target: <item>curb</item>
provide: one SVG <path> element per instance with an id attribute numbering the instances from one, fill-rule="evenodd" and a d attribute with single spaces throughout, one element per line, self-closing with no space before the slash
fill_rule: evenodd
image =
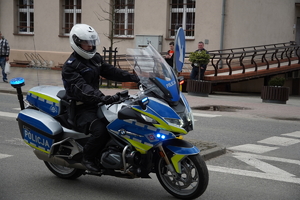
<path id="1" fill-rule="evenodd" d="M 206 161 L 213 158 L 217 157 L 221 155 L 226 154 L 226 147 L 224 147 L 218 144 L 205 141 L 199 140 L 193 140 L 185 138 L 183 139 L 188 142 L 197 147 L 200 151 L 200 153 L 199 153 L 204 160 L 205 161 Z"/>
<path id="2" fill-rule="evenodd" d="M 17 92 L 12 90 L 8 90 L 0 89 L 0 93 L 14 94 L 17 94 Z M 23 92 L 21 93 L 25 94 L 25 92 Z M 11 87 L 10 84 L 9 86 Z M 26 93 L 27 95 L 27 92 Z"/>
<path id="3" fill-rule="evenodd" d="M 200 154 L 204 160 L 205 161 L 209 160 L 213 158 L 217 157 L 226 153 L 226 147 L 216 146 L 218 147 L 216 147 L 209 149 L 201 151 L 200 150 Z"/>

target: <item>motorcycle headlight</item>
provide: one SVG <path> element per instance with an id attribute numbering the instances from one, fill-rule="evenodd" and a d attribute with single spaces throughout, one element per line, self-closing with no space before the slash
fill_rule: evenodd
<path id="1" fill-rule="evenodd" d="M 187 122 L 189 122 L 193 121 L 193 116 L 192 112 L 188 112 L 188 110 L 185 110 L 185 112 L 181 114 L 178 115 L 183 119 L 186 119 Z"/>
<path id="2" fill-rule="evenodd" d="M 183 119 L 184 123 L 184 127 L 187 126 L 192 126 L 190 127 L 191 129 L 192 130 L 193 130 L 194 124 L 194 119 L 193 114 L 192 112 L 188 112 L 188 110 L 185 110 L 185 112 L 178 115 Z"/>
<path id="3" fill-rule="evenodd" d="M 164 118 L 170 125 L 181 128 L 183 127 L 184 123 L 182 119 L 168 118 Z"/>
<path id="4" fill-rule="evenodd" d="M 145 121 L 153 124 L 157 124 L 157 121 L 145 115 L 141 114 L 141 116 Z"/>

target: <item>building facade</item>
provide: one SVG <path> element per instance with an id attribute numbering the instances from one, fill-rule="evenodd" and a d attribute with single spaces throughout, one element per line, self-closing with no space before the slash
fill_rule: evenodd
<path id="1" fill-rule="evenodd" d="M 196 50 L 198 41 L 204 41 L 206 50 L 212 50 L 293 41 L 300 41 L 300 13 L 299 0 L 210 0 L 153 0 L 149 1 L 143 0 L 50 0 L 0 0 L 0 30 L 10 43 L 11 51 L 10 61 L 17 60 L 26 60 L 26 54 L 37 53 L 44 59 L 53 61 L 54 65 L 64 62 L 72 51 L 69 42 L 68 34 L 73 25 L 77 23 L 86 23 L 96 29 L 99 34 L 101 42 L 98 52 L 102 53 L 102 48 L 111 46 L 110 38 L 114 38 L 113 48 L 117 47 L 118 54 L 126 54 L 126 48 L 133 48 L 142 46 L 151 40 L 161 52 L 166 52 L 169 48 L 169 42 L 173 41 L 177 27 L 183 27 L 186 35 L 186 51 L 190 52 Z"/>
<path id="2" fill-rule="evenodd" d="M 297 0 L 215 0 L 211 1 L 201 0 L 153 0 L 149 1 L 127 0 L 55 0 L 51 1 L 45 0 L 0 0 L 0 30 L 10 43 L 11 49 L 11 59 L 25 60 L 24 53 L 29 52 L 37 52 L 47 59 L 56 62 L 64 62 L 68 54 L 72 51 L 69 44 L 68 33 L 74 23 L 85 23 L 90 25 L 98 31 L 101 39 L 101 44 L 99 48 L 111 46 L 108 36 L 113 28 L 115 45 L 121 54 L 126 53 L 126 48 L 135 48 L 148 36 L 153 37 L 158 40 L 160 51 L 167 52 L 169 42 L 173 40 L 176 27 L 183 27 L 186 32 L 186 45 L 187 51 L 195 51 L 198 41 L 204 41 L 206 49 L 211 50 L 291 41 L 296 40 L 297 30 L 297 19 L 300 15 L 300 7 L 297 7 Z M 116 11 L 114 20 L 117 25 L 111 26 L 112 10 Z M 114 9 L 111 8 L 115 3 Z"/>

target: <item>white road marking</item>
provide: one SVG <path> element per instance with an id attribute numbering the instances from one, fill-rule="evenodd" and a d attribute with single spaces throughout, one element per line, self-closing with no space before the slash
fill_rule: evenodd
<path id="1" fill-rule="evenodd" d="M 240 153 L 233 153 L 233 155 L 241 155 L 248 156 L 263 160 L 275 161 L 280 162 L 286 163 L 299 165 L 300 167 L 300 160 L 295 160 L 283 158 L 275 157 L 265 156 L 256 154 L 242 153 L 238 152 Z"/>
<path id="2" fill-rule="evenodd" d="M 262 173 L 264 172 L 259 172 L 244 170 L 223 167 L 215 166 L 208 165 L 208 170 L 218 172 L 226 173 L 230 174 L 239 175 L 257 178 L 267 179 L 272 180 L 285 182 L 292 183 L 300 184 L 300 178 L 298 178 L 286 176 L 277 175 L 272 173 L 273 174 Z"/>
<path id="3" fill-rule="evenodd" d="M 300 178 L 294 177 L 296 176 L 292 174 L 285 171 L 281 169 L 264 162 L 262 160 L 274 161 L 279 162 L 299 165 L 300 167 L 300 162 L 299 160 L 295 160 L 275 157 L 265 156 L 255 154 L 243 153 L 233 153 L 233 156 L 238 159 L 257 169 L 258 169 L 264 172 L 260 172 L 245 170 L 215 166 L 209 165 L 207 166 L 210 171 L 220 172 L 225 173 L 244 176 L 266 179 L 285 182 L 292 183 L 300 184 Z"/>
<path id="4" fill-rule="evenodd" d="M 246 163 L 251 166 L 255 167 L 255 168 L 260 170 L 268 174 L 273 174 L 283 176 L 294 177 L 295 175 L 289 173 L 279 168 L 262 161 L 256 158 L 250 154 L 237 153 L 233 156 L 236 158 Z"/>
<path id="5" fill-rule="evenodd" d="M 300 138 L 300 131 L 296 131 L 291 133 L 281 134 L 283 136 L 288 136 L 286 137 L 281 137 L 275 136 L 267 138 L 263 140 L 257 142 L 270 145 L 275 145 L 278 147 L 274 147 L 252 144 L 246 144 L 227 148 L 231 150 L 251 152 L 251 153 L 245 153 L 239 152 L 233 153 L 233 157 L 263 172 L 243 170 L 238 169 L 215 166 L 208 165 L 208 169 L 211 171 L 226 173 L 245 176 L 272 180 L 293 183 L 300 184 L 300 178 L 298 178 L 294 175 L 277 167 L 263 161 L 261 160 L 273 161 L 292 164 L 300 165 L 300 161 L 296 160 L 274 157 L 259 155 L 259 154 L 274 150 L 275 150 L 282 146 L 287 146 L 296 144 L 300 142 L 300 140 L 294 138 Z M 252 153 L 258 153 L 258 154 L 250 154 Z M 295 137 L 293 138 L 287 138 L 290 137 Z"/>
<path id="6" fill-rule="evenodd" d="M 3 154 L 0 153 L 0 159 L 7 158 L 7 157 L 11 157 L 13 155 Z"/>
<path id="7" fill-rule="evenodd" d="M 193 113 L 194 116 L 202 117 L 206 117 L 210 118 L 222 116 L 223 115 L 215 115 L 211 114 L 197 113 Z"/>
<path id="8" fill-rule="evenodd" d="M 6 140 L 4 141 L 10 144 L 23 146 L 27 146 L 23 139 L 21 138 L 13 138 L 10 140 Z"/>
<path id="9" fill-rule="evenodd" d="M 17 118 L 17 115 L 19 114 L 15 113 L 5 112 L 0 111 L 0 116 L 9 117 L 13 118 Z"/>
<path id="10" fill-rule="evenodd" d="M 288 136 L 293 137 L 300 138 L 300 131 L 296 131 L 291 133 L 281 134 L 284 136 Z"/>
<path id="11" fill-rule="evenodd" d="M 261 145 L 251 144 L 246 144 L 237 146 L 231 147 L 230 147 L 227 149 L 239 151 L 244 151 L 254 153 L 263 153 L 278 149 L 278 147 L 270 147 Z"/>
<path id="12" fill-rule="evenodd" d="M 299 143 L 300 141 L 300 140 L 296 139 L 288 138 L 284 137 L 272 136 L 274 137 L 270 137 L 263 140 L 258 141 L 258 143 L 269 144 L 269 145 L 284 146 L 288 146 Z"/>

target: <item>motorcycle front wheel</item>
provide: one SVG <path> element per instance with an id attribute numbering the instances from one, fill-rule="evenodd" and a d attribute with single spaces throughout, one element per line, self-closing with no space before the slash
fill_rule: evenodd
<path id="1" fill-rule="evenodd" d="M 44 162 L 47 167 L 52 173 L 60 178 L 67 179 L 75 179 L 81 176 L 85 171 L 85 170 L 80 169 L 70 168 L 59 165 L 54 164 L 46 161 L 44 161 Z"/>
<path id="2" fill-rule="evenodd" d="M 156 166 L 156 175 L 159 181 L 166 191 L 173 195 L 174 197 L 182 199 L 193 199 L 198 197 L 202 195 L 205 191 L 207 187 L 209 178 L 208 171 L 207 167 L 204 161 L 199 154 L 195 155 L 191 155 L 187 157 L 180 161 L 181 167 L 181 173 L 174 177 L 168 168 L 164 159 L 165 158 L 160 158 Z"/>

